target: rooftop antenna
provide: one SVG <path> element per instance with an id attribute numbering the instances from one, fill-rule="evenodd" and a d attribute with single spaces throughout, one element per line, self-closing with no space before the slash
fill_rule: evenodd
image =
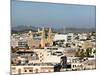
<path id="1" fill-rule="evenodd" d="M 67 27 L 63 26 L 63 33 L 66 33 L 66 28 Z"/>

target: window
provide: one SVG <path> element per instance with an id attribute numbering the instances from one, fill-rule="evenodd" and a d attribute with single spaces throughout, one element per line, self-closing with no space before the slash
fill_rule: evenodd
<path id="1" fill-rule="evenodd" d="M 24 72 L 27 72 L 27 70 L 24 70 Z"/>
<path id="2" fill-rule="evenodd" d="M 16 68 L 12 68 L 12 72 L 16 72 Z"/>
<path id="3" fill-rule="evenodd" d="M 42 62 L 42 60 L 39 61 Z"/>
<path id="4" fill-rule="evenodd" d="M 29 72 L 33 72 L 33 70 L 29 70 Z"/>
<path id="5" fill-rule="evenodd" d="M 74 65 L 73 66 L 74 68 Z"/>

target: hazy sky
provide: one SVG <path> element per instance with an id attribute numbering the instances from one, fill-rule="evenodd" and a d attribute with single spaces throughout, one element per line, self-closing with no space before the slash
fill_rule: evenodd
<path id="1" fill-rule="evenodd" d="M 37 26 L 41 26 L 54 27 L 61 28 L 65 26 L 66 27 L 86 27 L 84 28 L 89 27 L 95 27 L 95 6 L 90 6 L 86 5 L 88 6 L 82 5 L 78 5 L 62 4 L 58 4 L 48 3 L 32 2 L 25 2 L 17 1 L 13 0 L 12 3 L 12 9 L 11 14 L 12 12 L 11 16 L 12 20 L 11 24 L 12 22 L 12 26 L 25 25 Z"/>

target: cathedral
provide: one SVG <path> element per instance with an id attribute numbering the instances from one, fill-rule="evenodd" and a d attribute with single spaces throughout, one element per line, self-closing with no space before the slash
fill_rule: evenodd
<path id="1" fill-rule="evenodd" d="M 43 48 L 47 46 L 52 46 L 53 44 L 53 39 L 52 32 L 51 28 L 45 29 L 46 28 L 42 28 L 42 30 L 38 28 L 38 31 L 36 32 L 29 31 L 28 34 L 28 46 L 31 48 L 35 48 L 33 47 L 38 48 Z"/>

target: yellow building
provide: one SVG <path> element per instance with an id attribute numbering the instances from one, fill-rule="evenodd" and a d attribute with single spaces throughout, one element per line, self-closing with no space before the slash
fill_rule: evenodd
<path id="1" fill-rule="evenodd" d="M 43 27 L 41 35 L 41 40 L 40 45 L 41 43 L 41 48 L 44 48 L 46 46 L 52 46 L 53 45 L 53 41 L 51 28 L 49 28 L 48 35 L 46 39 L 45 36 L 45 31 Z"/>
<path id="2" fill-rule="evenodd" d="M 46 46 L 52 46 L 53 44 L 52 31 L 50 27 L 48 30 L 47 36 L 46 38 L 45 32 L 46 32 L 44 28 L 41 29 L 43 30 L 38 29 L 38 32 L 34 32 L 34 33 L 31 31 L 28 32 L 28 46 L 31 48 L 35 47 L 38 48 L 44 48 Z M 33 35 L 39 35 L 41 37 L 36 36 L 35 38 Z"/>
<path id="3" fill-rule="evenodd" d="M 45 38 L 45 32 L 43 27 L 41 35 L 41 40 L 40 45 L 41 43 L 41 48 L 44 48 L 45 46 L 46 41 Z"/>
<path id="4" fill-rule="evenodd" d="M 82 45 L 82 46 L 83 49 L 92 48 L 96 46 L 90 41 L 85 41 Z"/>
<path id="5" fill-rule="evenodd" d="M 49 28 L 48 36 L 47 41 L 47 42 L 49 45 L 50 46 L 54 45 L 53 44 L 52 32 L 51 28 Z"/>

